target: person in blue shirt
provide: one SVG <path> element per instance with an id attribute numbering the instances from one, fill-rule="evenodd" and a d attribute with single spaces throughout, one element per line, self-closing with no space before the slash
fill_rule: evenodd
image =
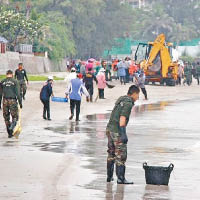
<path id="1" fill-rule="evenodd" d="M 125 79 L 126 73 L 125 68 L 126 70 L 126 65 L 124 60 L 120 61 L 117 65 L 118 72 L 118 76 L 120 79 L 121 85 L 124 84 L 125 85 L 126 84 L 126 80 Z"/>
<path id="2" fill-rule="evenodd" d="M 74 116 L 74 110 L 76 106 L 76 121 L 80 121 L 79 118 L 80 111 L 81 99 L 82 94 L 86 95 L 87 99 L 88 102 L 89 100 L 89 94 L 83 83 L 81 79 L 82 79 L 82 75 L 80 74 L 78 74 L 76 79 L 71 80 L 70 84 L 68 86 L 66 93 L 66 97 L 67 99 L 69 94 L 70 102 L 71 117 L 70 115 L 69 120 L 72 120 Z"/>
<path id="3" fill-rule="evenodd" d="M 49 76 L 47 81 L 43 87 L 42 88 L 40 94 L 40 99 L 44 106 L 43 109 L 43 119 L 51 120 L 50 115 L 50 97 L 53 96 L 53 91 L 52 87 L 53 81 L 53 77 L 51 76 Z"/>

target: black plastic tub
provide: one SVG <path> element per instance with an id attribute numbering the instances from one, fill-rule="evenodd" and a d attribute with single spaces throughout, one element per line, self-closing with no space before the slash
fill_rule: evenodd
<path id="1" fill-rule="evenodd" d="M 175 166 L 171 163 L 168 167 L 154 166 L 148 166 L 146 162 L 142 164 L 145 171 L 146 184 L 159 185 L 168 185 L 170 177 L 170 175 L 174 167 Z"/>

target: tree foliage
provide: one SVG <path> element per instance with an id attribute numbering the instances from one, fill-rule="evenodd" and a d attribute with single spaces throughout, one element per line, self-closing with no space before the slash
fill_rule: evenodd
<path id="1" fill-rule="evenodd" d="M 200 11 L 200 4 L 199 0 L 146 0 L 147 6 L 141 9 L 137 8 L 133 8 L 128 4 L 128 0 L 124 0 L 122 5 L 122 0 L 9 0 L 1 0 L 0 3 L 4 2 L 6 9 L 15 9 L 14 16 L 17 12 L 21 18 L 12 22 L 12 26 L 7 26 L 3 20 L 0 26 L 1 35 L 7 38 L 13 45 L 18 42 L 20 37 L 24 37 L 30 41 L 34 40 L 34 47 L 35 51 L 48 51 L 51 59 L 60 60 L 66 57 L 72 57 L 85 58 L 92 57 L 99 58 L 105 49 L 111 49 L 112 45 L 115 44 L 116 38 L 123 37 L 132 37 L 133 39 L 148 40 L 153 40 L 159 33 L 164 33 L 168 41 L 179 43 L 182 40 L 188 40 L 196 37 L 200 37 L 200 19 L 199 15 Z M 19 36 L 14 37 L 17 32 L 15 29 L 16 23 L 20 28 Z M 43 37 L 38 37 L 38 35 L 33 35 L 34 31 L 41 31 Z M 29 31 L 30 21 L 33 31 Z M 43 26 L 37 30 L 38 24 Z M 25 28 L 21 21 L 25 21 Z"/>
<path id="2" fill-rule="evenodd" d="M 153 40 L 158 34 L 163 33 L 167 36 L 167 40 L 179 43 L 182 40 L 189 40 L 195 37 L 200 37 L 200 19 L 199 15 L 200 9 L 200 4 L 199 0 L 176 0 L 178 1 L 170 0 L 167 1 L 163 0 L 151 0 L 151 5 L 150 5 L 144 9 L 134 9 L 134 21 L 133 25 L 134 27 L 132 31 L 132 35 L 134 38 L 141 39 Z"/>
<path id="3" fill-rule="evenodd" d="M 31 10 L 30 18 L 37 21 L 43 25 L 42 31 L 44 36 L 43 40 L 34 40 L 35 50 L 48 49 L 50 57 L 58 60 L 64 57 L 73 57 L 75 56 L 81 58 L 96 57 L 100 57 L 105 49 L 110 48 L 114 44 L 115 38 L 124 36 L 124 33 L 130 30 L 132 18 L 132 11 L 130 7 L 120 4 L 121 0 L 49 0 L 31 0 L 31 8 L 29 3 L 29 10 Z M 27 8 L 25 0 L 18 1 L 12 0 L 9 5 L 16 8 L 26 16 L 27 16 Z"/>
<path id="4" fill-rule="evenodd" d="M 41 29 L 41 25 L 38 22 L 31 19 L 26 19 L 26 17 L 21 13 L 16 12 L 12 10 L 5 10 L 1 9 L 0 16 L 0 22 L 1 20 L 0 26 L 0 30 L 1 36 L 3 36 L 8 40 L 10 48 L 15 48 L 19 41 L 23 42 L 26 41 L 32 41 L 34 38 L 39 37 L 40 33 L 41 35 L 40 27 Z"/>

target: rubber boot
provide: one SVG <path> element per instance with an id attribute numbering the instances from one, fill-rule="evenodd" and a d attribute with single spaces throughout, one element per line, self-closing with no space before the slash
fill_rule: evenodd
<path id="1" fill-rule="evenodd" d="M 127 168 L 123 165 L 116 165 L 116 172 L 118 179 L 117 180 L 117 184 L 133 184 L 133 182 L 130 182 L 125 179 L 125 168 Z"/>
<path id="2" fill-rule="evenodd" d="M 9 128 L 8 126 L 7 128 L 8 138 L 12 138 L 13 136 L 12 132 Z"/>
<path id="3" fill-rule="evenodd" d="M 113 178 L 114 166 L 114 161 L 107 161 L 107 182 L 110 182 L 114 180 Z"/>

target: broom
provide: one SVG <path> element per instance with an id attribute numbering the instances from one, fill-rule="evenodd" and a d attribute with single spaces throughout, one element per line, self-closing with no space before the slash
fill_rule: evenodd
<path id="1" fill-rule="evenodd" d="M 21 107 L 20 109 L 18 105 L 19 111 L 19 117 L 16 125 L 13 131 L 13 135 L 17 140 L 19 136 L 19 135 L 22 130 L 21 123 Z"/>

